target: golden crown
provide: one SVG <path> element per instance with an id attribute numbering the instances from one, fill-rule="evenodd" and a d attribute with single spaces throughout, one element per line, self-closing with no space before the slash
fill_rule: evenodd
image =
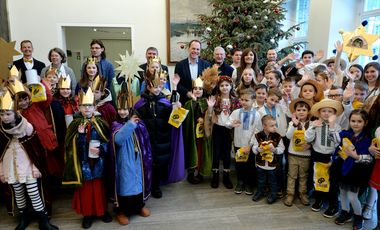
<path id="1" fill-rule="evenodd" d="M 161 64 L 161 60 L 158 56 L 154 56 L 154 57 L 149 59 L 148 63 L 149 65 L 153 63 L 157 63 Z"/>
<path id="2" fill-rule="evenodd" d="M 13 79 L 9 79 L 8 82 L 7 87 L 11 94 L 14 95 L 20 92 L 24 92 L 25 90 L 23 85 L 18 79 L 14 78 Z"/>
<path id="3" fill-rule="evenodd" d="M 10 77 L 14 77 L 18 79 L 19 81 L 20 79 L 20 73 L 15 65 L 13 65 L 9 72 Z"/>
<path id="4" fill-rule="evenodd" d="M 88 57 L 87 60 L 87 64 L 94 64 L 94 66 L 97 62 L 97 58 L 93 57 L 95 58 L 91 57 Z"/>
<path id="5" fill-rule="evenodd" d="M 60 77 L 58 81 L 58 85 L 57 88 L 60 89 L 70 89 L 71 87 L 71 79 L 69 75 L 65 76 L 67 77 Z"/>
<path id="6" fill-rule="evenodd" d="M 97 75 L 94 79 L 92 83 L 92 86 L 91 86 L 93 93 L 96 90 L 103 91 L 104 91 L 104 90 L 106 86 L 106 82 L 105 78 L 101 77 L 102 76 Z"/>
<path id="7" fill-rule="evenodd" d="M 46 73 L 45 76 L 50 75 L 48 74 L 53 74 L 58 75 L 58 69 L 54 67 L 50 66 L 50 67 Z"/>
<path id="8" fill-rule="evenodd" d="M 129 105 L 129 101 L 128 99 L 129 95 L 127 87 L 127 83 L 125 82 L 123 82 L 121 88 L 121 89 L 118 94 L 117 99 L 117 109 L 128 109 L 132 107 L 132 105 Z"/>
<path id="9" fill-rule="evenodd" d="M 153 75 L 149 76 L 148 75 L 145 79 L 148 86 L 152 87 L 156 87 L 161 84 L 160 79 L 160 75 L 156 70 Z"/>
<path id="10" fill-rule="evenodd" d="M 0 97 L 0 110 L 13 110 L 15 109 L 15 105 L 14 101 L 11 96 L 11 93 L 7 90 L 4 95 Z"/>
<path id="11" fill-rule="evenodd" d="M 199 76 L 197 79 L 193 81 L 193 88 L 197 87 L 202 88 L 203 88 L 203 81 Z"/>
<path id="12" fill-rule="evenodd" d="M 82 88 L 79 94 L 79 105 L 93 105 L 95 100 L 95 98 L 91 88 L 89 87 L 88 87 L 86 92 L 85 93 L 83 89 Z"/>

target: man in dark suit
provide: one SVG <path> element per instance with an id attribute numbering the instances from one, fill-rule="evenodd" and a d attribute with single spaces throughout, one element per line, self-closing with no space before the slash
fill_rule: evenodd
<path id="1" fill-rule="evenodd" d="M 18 70 L 21 71 L 21 79 L 22 83 L 26 83 L 26 78 L 25 71 L 28 70 L 32 69 L 36 69 L 39 76 L 41 74 L 41 70 L 46 66 L 43 62 L 37 60 L 32 57 L 33 49 L 33 45 L 31 41 L 29 40 L 23 40 L 20 45 L 21 52 L 23 53 L 23 58 L 17 60 L 13 62 L 13 66 L 14 64 Z"/>
<path id="2" fill-rule="evenodd" d="M 189 42 L 188 53 L 189 53 L 189 57 L 176 63 L 174 73 L 180 76 L 180 80 L 178 84 L 177 89 L 180 95 L 180 102 L 184 105 L 189 99 L 194 97 L 192 93 L 192 81 L 202 74 L 203 70 L 211 66 L 208 62 L 199 58 L 201 49 L 201 42 L 197 40 L 193 40 Z"/>
<path id="3" fill-rule="evenodd" d="M 158 57 L 158 52 L 157 48 L 153 47 L 148 47 L 146 51 L 146 58 L 147 62 L 138 66 L 144 71 L 139 71 L 139 77 L 140 85 L 141 87 L 143 80 L 144 82 L 144 75 L 147 69 L 147 64 L 151 58 Z M 167 75 L 168 79 L 167 83 L 164 87 L 170 90 L 170 83 L 169 79 L 170 79 L 169 75 Z M 166 71 L 166 73 L 169 73 L 168 68 L 167 66 L 161 64 L 161 67 L 163 71 Z"/>
<path id="4" fill-rule="evenodd" d="M 233 69 L 234 68 L 224 62 L 226 55 L 225 51 L 223 47 L 222 47 L 219 46 L 214 49 L 214 64 L 218 65 L 219 75 L 222 76 L 227 76 L 232 77 Z"/>

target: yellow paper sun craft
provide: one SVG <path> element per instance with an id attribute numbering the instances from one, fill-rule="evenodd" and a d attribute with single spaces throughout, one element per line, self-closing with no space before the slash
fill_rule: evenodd
<path id="1" fill-rule="evenodd" d="M 367 25 L 367 21 L 363 21 L 362 23 L 363 24 L 358 27 L 352 32 L 344 32 L 343 30 L 339 31 L 343 39 L 343 50 L 347 55 L 350 62 L 351 62 L 355 61 L 358 57 L 362 55 L 367 56 L 373 56 L 372 44 L 378 39 L 380 38 L 380 36 L 378 35 L 372 34 L 368 34 L 366 31 L 365 26 Z"/>

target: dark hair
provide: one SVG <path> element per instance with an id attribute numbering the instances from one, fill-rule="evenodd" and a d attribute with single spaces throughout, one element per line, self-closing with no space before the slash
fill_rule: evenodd
<path id="1" fill-rule="evenodd" d="M 343 90 L 342 87 L 340 87 L 336 85 L 332 85 L 330 88 L 330 90 Z"/>
<path id="2" fill-rule="evenodd" d="M 88 75 L 86 69 L 89 63 L 88 62 L 84 62 L 86 63 L 84 64 L 81 78 L 78 83 L 81 88 L 85 88 L 88 87 L 89 81 L 90 80 Z M 98 64 L 98 63 L 95 64 L 97 68 L 97 74 L 95 76 L 99 75 L 100 77 L 101 75 L 100 68 Z"/>
<path id="3" fill-rule="evenodd" d="M 327 73 L 328 73 L 328 69 L 326 65 L 322 64 L 318 65 L 313 69 L 313 72 L 315 76 L 322 72 Z"/>
<path id="4" fill-rule="evenodd" d="M 66 55 L 63 50 L 57 47 L 56 47 L 52 49 L 51 49 L 48 54 L 48 59 L 51 63 L 51 56 L 52 52 L 55 52 L 59 54 L 61 58 L 62 58 L 61 63 L 65 63 L 66 61 Z"/>
<path id="5" fill-rule="evenodd" d="M 364 68 L 364 73 L 363 71 L 364 75 L 364 82 L 368 84 L 368 82 L 365 77 L 365 72 L 371 67 L 375 68 L 377 70 L 378 74 L 378 76 L 376 82 L 376 87 L 379 87 L 380 85 L 380 63 L 376 62 L 371 62 L 367 64 Z"/>
<path id="6" fill-rule="evenodd" d="M 280 101 L 282 98 L 282 94 L 280 90 L 281 89 L 275 88 L 271 88 L 270 90 L 269 88 L 268 94 L 268 98 L 270 95 L 274 95 L 278 97 Z"/>
<path id="7" fill-rule="evenodd" d="M 259 84 L 255 86 L 254 90 L 255 92 L 259 89 L 264 89 L 268 95 L 268 87 L 264 84 Z"/>
<path id="8" fill-rule="evenodd" d="M 90 44 L 90 47 L 95 44 L 98 44 L 100 47 L 104 49 L 102 53 L 101 54 L 101 59 L 106 59 L 106 57 L 105 48 L 103 42 L 99 39 L 93 39 Z"/>
<path id="9" fill-rule="evenodd" d="M 149 47 L 146 49 L 146 53 L 151 50 L 155 51 L 157 54 L 158 56 L 158 49 L 155 47 L 151 47 L 153 46 Z"/>
<path id="10" fill-rule="evenodd" d="M 363 126 L 363 131 L 365 131 L 368 135 L 369 133 L 367 127 L 371 127 L 367 125 L 369 124 L 369 115 L 365 110 L 361 109 L 356 109 L 352 111 L 351 112 L 349 116 L 349 120 L 351 119 L 352 115 L 357 114 L 355 115 L 360 115 L 361 117 L 364 121 L 366 123 L 364 127 Z"/>
<path id="11" fill-rule="evenodd" d="M 272 115 L 268 114 L 264 115 L 261 119 L 261 121 L 263 125 L 268 121 L 276 121 L 274 117 Z"/>
<path id="12" fill-rule="evenodd" d="M 354 89 L 358 89 L 359 90 L 368 92 L 368 85 L 364 82 L 360 80 L 357 80 L 353 83 L 355 83 L 354 88 Z"/>
<path id="13" fill-rule="evenodd" d="M 248 88 L 246 89 L 242 89 L 238 91 L 237 90 L 239 98 L 243 95 L 249 95 L 251 99 L 254 99 L 255 97 L 255 92 L 252 88 Z"/>
<path id="14" fill-rule="evenodd" d="M 376 96 L 376 98 L 373 103 L 369 110 L 368 115 L 369 113 L 369 117 L 368 121 L 369 121 L 368 127 L 374 130 L 371 130 L 371 133 L 373 137 L 376 130 L 376 128 L 380 126 L 380 120 L 379 109 L 377 108 L 380 108 L 380 96 Z"/>
<path id="15" fill-rule="evenodd" d="M 354 67 L 359 69 L 361 73 L 361 75 L 359 79 L 360 80 L 362 81 L 363 79 L 364 74 L 364 70 L 362 66 L 359 64 L 354 64 L 350 66 L 348 70 L 350 70 L 351 67 Z"/>
<path id="16" fill-rule="evenodd" d="M 287 83 L 295 83 L 295 79 L 291 77 L 287 77 L 283 79 L 285 80 L 282 81 L 282 84 Z"/>
<path id="17" fill-rule="evenodd" d="M 31 44 L 33 48 L 33 43 L 29 40 L 23 40 L 22 42 L 21 40 L 20 47 L 21 48 L 23 47 L 21 46 L 25 43 L 31 43 Z"/>
<path id="18" fill-rule="evenodd" d="M 302 57 L 303 59 L 304 55 L 311 54 L 313 58 L 314 56 L 314 52 L 310 50 L 306 50 L 302 52 L 301 59 Z"/>
<path id="19" fill-rule="evenodd" d="M 273 70 L 268 73 L 273 73 L 278 81 L 280 82 L 278 83 L 282 83 L 282 76 L 283 76 L 281 71 L 277 70 Z"/>
<path id="20" fill-rule="evenodd" d="M 200 44 L 200 46 L 202 49 L 201 45 L 202 46 L 201 42 L 199 40 L 195 39 L 191 40 L 188 44 L 188 47 L 189 49 L 193 42 L 196 42 Z"/>
<path id="21" fill-rule="evenodd" d="M 298 107 L 304 107 L 308 109 L 309 112 L 311 109 L 310 105 L 307 103 L 303 101 L 299 101 L 295 103 L 294 108 L 295 109 Z"/>
<path id="22" fill-rule="evenodd" d="M 243 51 L 239 48 L 234 48 L 236 49 L 232 49 L 230 53 L 232 57 L 236 52 L 240 52 L 238 51 L 242 52 Z"/>

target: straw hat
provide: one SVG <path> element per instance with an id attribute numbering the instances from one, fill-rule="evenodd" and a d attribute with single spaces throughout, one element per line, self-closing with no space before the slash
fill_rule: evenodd
<path id="1" fill-rule="evenodd" d="M 324 64 L 328 65 L 330 63 L 335 63 L 335 56 L 331 57 L 323 61 Z M 345 70 L 347 66 L 347 64 L 345 60 L 341 59 L 340 62 L 340 66 L 342 70 Z"/>
<path id="2" fill-rule="evenodd" d="M 295 107 L 297 103 L 302 102 L 307 103 L 305 104 L 309 105 L 310 110 L 311 109 L 313 105 L 311 101 L 309 100 L 307 100 L 303 98 L 298 98 L 296 99 L 291 101 L 290 106 L 289 104 L 289 109 L 291 113 L 294 113 L 296 109 L 296 107 Z"/>
<path id="3" fill-rule="evenodd" d="M 339 116 L 343 111 L 343 107 L 341 102 L 335 100 L 329 99 L 324 99 L 312 106 L 310 113 L 314 116 L 319 117 L 319 113 L 318 111 L 323 108 L 332 108 L 336 110 L 336 116 Z"/>
<path id="4" fill-rule="evenodd" d="M 316 90 L 316 95 L 314 97 L 314 101 L 318 102 L 322 100 L 324 97 L 324 93 L 321 85 L 315 80 L 310 79 L 306 81 L 301 87 L 301 88 L 305 85 L 310 85 L 314 86 L 314 87 Z M 301 96 L 301 91 L 300 94 Z"/>

